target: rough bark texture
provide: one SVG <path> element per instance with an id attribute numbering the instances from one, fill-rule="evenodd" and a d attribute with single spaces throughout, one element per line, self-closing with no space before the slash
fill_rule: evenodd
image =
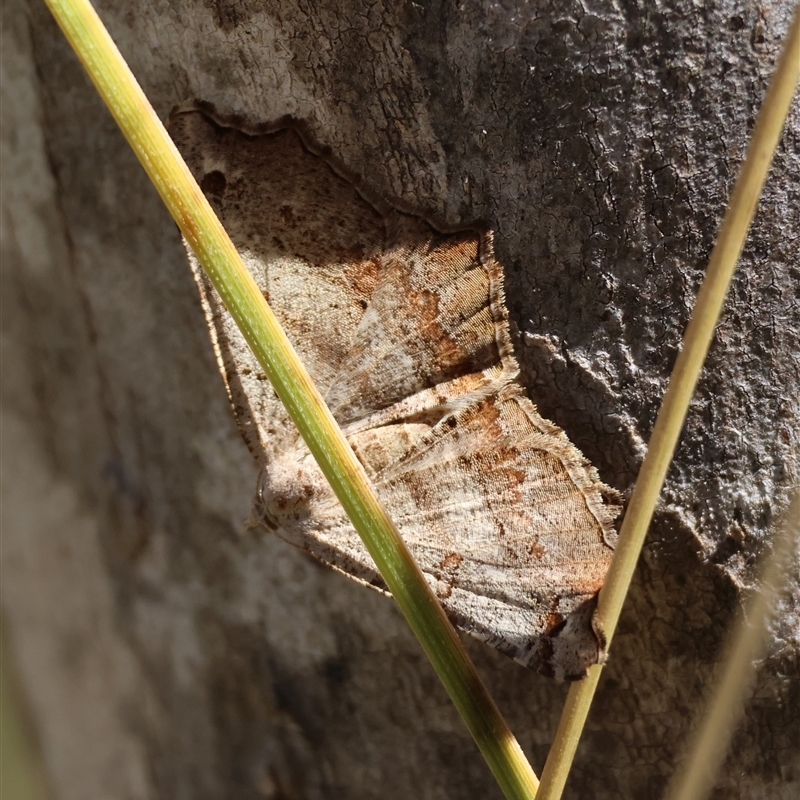
<path id="1" fill-rule="evenodd" d="M 395 607 L 276 540 L 244 530 L 256 470 L 235 430 L 177 231 L 41 2 L 3 3 L 3 613 L 57 798 L 499 798 L 499 791 Z M 373 187 L 456 222 L 484 217 L 494 228 L 530 396 L 598 466 L 603 480 L 627 492 L 636 473 L 702 272 L 791 11 L 789 3 L 670 3 L 392 4 L 146 0 L 134 6 L 100 2 L 99 11 L 160 114 L 192 96 L 258 121 L 294 113 Z M 800 405 L 800 236 L 800 113 L 795 105 L 619 630 L 568 788 L 567 797 L 659 797 L 708 684 L 724 632 L 796 471 Z M 800 793 L 797 583 L 773 628 L 769 653 L 714 797 L 788 799 Z M 567 690 L 472 642 L 467 646 L 538 772 L 542 767 Z"/>

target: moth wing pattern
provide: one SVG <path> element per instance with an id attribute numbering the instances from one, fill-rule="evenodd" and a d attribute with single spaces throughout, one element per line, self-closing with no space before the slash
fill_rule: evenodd
<path id="1" fill-rule="evenodd" d="M 173 113 L 170 132 L 321 391 L 452 622 L 526 665 L 558 678 L 577 678 L 604 656 L 602 637 L 592 628 L 592 609 L 612 555 L 617 498 L 557 426 L 541 417 L 516 381 L 518 369 L 510 339 L 501 266 L 493 259 L 491 233 L 475 227 L 449 231 L 372 194 L 291 121 L 246 128 L 193 106 Z M 223 375 L 241 431 L 262 468 L 254 511 L 260 523 L 322 561 L 381 591 L 386 588 L 370 557 L 213 288 L 194 261 L 193 266 Z"/>
<path id="2" fill-rule="evenodd" d="M 385 219 L 386 241 L 379 276 L 351 347 L 325 398 L 340 425 L 347 426 L 394 405 L 394 415 L 422 414 L 425 408 L 443 409 L 460 397 L 461 402 L 496 391 L 519 372 L 512 351 L 502 289 L 502 270 L 493 257 L 490 234 L 469 228 L 442 234 L 420 218 L 392 210 Z"/>
<path id="3" fill-rule="evenodd" d="M 602 657 L 602 647 L 591 625 L 591 613 L 610 561 L 614 540 L 612 524 L 616 509 L 589 464 L 559 429 L 543 430 L 535 408 L 512 383 L 493 396 L 471 404 L 447 416 L 430 429 L 414 424 L 364 427 L 348 438 L 356 453 L 371 473 L 374 485 L 418 564 L 450 617 L 459 628 L 483 640 L 527 666 L 562 679 L 579 677 Z M 374 564 L 307 451 L 296 450 L 262 476 L 261 513 L 288 540 L 365 583 L 386 590 Z"/>
<path id="4" fill-rule="evenodd" d="M 309 151 L 306 141 L 294 127 L 282 124 L 249 134 L 190 105 L 171 114 L 169 132 L 306 367 L 317 386 L 324 394 L 349 350 L 376 281 L 384 243 L 383 214 L 321 157 Z M 287 438 L 293 441 L 297 435 L 262 369 L 190 250 L 189 255 L 221 368 L 241 432 L 254 456 L 263 464 L 265 453 Z M 308 304 L 308 290 L 314 286 L 314 303 Z"/>

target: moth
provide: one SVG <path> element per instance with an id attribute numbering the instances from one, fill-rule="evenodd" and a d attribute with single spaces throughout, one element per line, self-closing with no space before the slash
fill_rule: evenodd
<path id="1" fill-rule="evenodd" d="M 452 623 L 522 663 L 558 679 L 577 679 L 604 657 L 605 638 L 593 625 L 593 610 L 613 552 L 619 500 L 559 427 L 541 417 L 519 383 L 504 297 L 502 268 L 493 256 L 491 232 L 480 227 L 447 229 L 369 190 L 293 120 L 250 126 L 199 103 L 172 112 L 170 133 L 316 383 Z M 381 576 L 220 299 L 189 252 L 217 357 L 241 434 L 261 468 L 253 511 L 258 524 L 359 582 L 386 592 Z"/>

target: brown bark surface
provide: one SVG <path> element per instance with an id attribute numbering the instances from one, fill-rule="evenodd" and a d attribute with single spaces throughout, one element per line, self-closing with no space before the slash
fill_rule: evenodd
<path id="1" fill-rule="evenodd" d="M 177 230 L 41 2 L 3 4 L 2 156 L 3 476 L 2 609 L 14 658 L 37 729 L 53 791 L 57 798 L 500 798 L 491 775 L 393 603 L 312 562 L 275 538 L 244 530 L 257 471 L 235 429 Z M 162 118 L 185 99 L 198 98 L 257 122 L 294 114 L 375 189 L 456 223 L 485 218 L 493 227 L 529 396 L 596 464 L 603 480 L 626 493 L 633 482 L 732 183 L 790 17 L 790 3 L 672 3 L 390 4 L 146 0 L 136 5 L 99 3 L 98 10 Z M 663 790 L 713 672 L 722 638 L 797 471 L 800 404 L 800 112 L 796 101 L 622 620 L 565 796 L 650 799 Z M 716 791 L 718 799 L 793 798 L 800 792 L 797 576 L 771 629 L 768 654 Z M 541 771 L 567 689 L 475 643 L 466 644 L 537 772 Z"/>

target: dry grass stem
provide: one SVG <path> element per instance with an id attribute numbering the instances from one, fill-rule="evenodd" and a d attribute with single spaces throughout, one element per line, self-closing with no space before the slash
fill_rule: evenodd
<path id="1" fill-rule="evenodd" d="M 800 539 L 800 491 L 796 491 L 792 501 L 776 533 L 773 550 L 765 561 L 746 608 L 732 630 L 725 655 L 718 666 L 712 694 L 698 726 L 688 745 L 684 759 L 674 777 L 667 794 L 668 800 L 703 800 L 711 790 L 739 721 L 744 711 L 745 699 L 756 677 L 758 660 L 763 656 L 768 642 L 768 624 L 795 560 Z"/>
<path id="2" fill-rule="evenodd" d="M 788 113 L 800 73 L 800 10 L 799 6 L 786 38 L 783 51 L 760 112 L 698 296 L 653 432 L 648 449 L 624 518 L 616 551 L 598 603 L 597 619 L 609 642 L 612 638 L 665 476 L 683 426 L 690 401 L 722 310 L 726 294 Z M 561 797 L 598 681 L 602 666 L 590 668 L 595 674 L 571 687 L 552 750 L 544 769 L 538 800 L 557 800 Z"/>

